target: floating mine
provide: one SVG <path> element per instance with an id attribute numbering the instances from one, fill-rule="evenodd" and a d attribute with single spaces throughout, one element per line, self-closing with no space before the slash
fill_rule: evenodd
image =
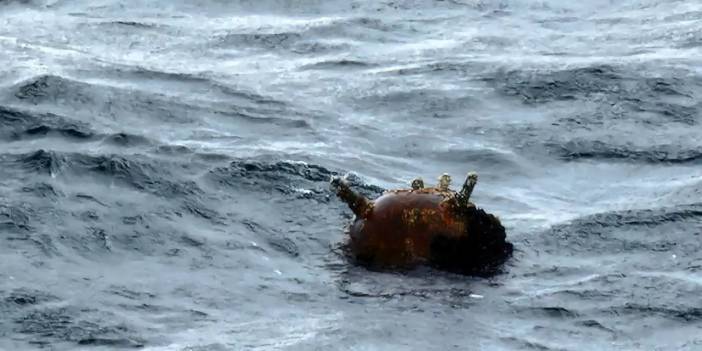
<path id="1" fill-rule="evenodd" d="M 477 173 L 470 172 L 459 192 L 450 190 L 451 177 L 446 173 L 441 176 L 436 187 L 425 188 L 422 179 L 412 181 L 410 189 L 399 189 L 387 191 L 373 201 L 352 190 L 346 180 L 335 176 L 330 183 L 337 194 L 353 211 L 355 218 L 349 229 L 350 238 L 348 246 L 352 255 L 359 261 L 375 268 L 408 268 L 421 264 L 426 264 L 442 269 L 467 274 L 490 274 L 512 254 L 512 244 L 506 241 L 505 229 L 497 217 L 477 207 L 469 200 L 477 181 Z"/>

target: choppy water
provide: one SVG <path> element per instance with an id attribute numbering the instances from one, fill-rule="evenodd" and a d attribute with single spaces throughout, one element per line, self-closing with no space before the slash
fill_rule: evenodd
<path id="1" fill-rule="evenodd" d="M 0 1 L 0 350 L 52 350 L 144 348 L 150 350 L 702 350 L 702 3 L 696 0 L 546 1 L 509 0 L 479 1 L 264 0 L 260 1 Z M 471 169 L 481 173 L 474 201 L 503 220 L 516 250 L 503 274 L 484 280 L 423 269 L 409 273 L 371 272 L 351 264 L 338 252 L 351 212 L 330 193 L 326 184 L 331 175 L 351 173 L 357 186 L 369 194 L 405 185 L 416 175 L 431 180 L 445 171 L 460 179 Z"/>

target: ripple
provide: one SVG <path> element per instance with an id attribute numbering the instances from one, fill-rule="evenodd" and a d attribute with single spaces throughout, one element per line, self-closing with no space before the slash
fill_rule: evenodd
<path id="1" fill-rule="evenodd" d="M 696 229 L 702 221 L 702 207 L 697 204 L 602 213 L 578 219 L 566 224 L 555 226 L 542 236 L 539 241 L 548 253 L 567 252 L 574 255 L 649 255 L 649 257 L 664 257 L 669 259 L 658 261 L 655 268 L 660 270 L 664 267 L 672 268 L 680 264 L 697 262 L 696 252 L 702 247 L 693 239 L 697 234 Z M 671 254 L 676 258 L 670 261 Z"/>
<path id="2" fill-rule="evenodd" d="M 69 139 L 78 140 L 90 140 L 96 135 L 87 124 L 71 120 L 67 118 L 52 114 L 38 114 L 16 110 L 0 106 L 0 123 L 3 127 L 2 131 L 0 135 L 4 135 L 10 140 L 18 140 L 26 138 L 32 138 L 52 136 L 57 136 Z"/>
<path id="3" fill-rule="evenodd" d="M 35 342 L 43 342 L 49 340 L 73 341 L 80 345 L 109 346 L 130 347 L 135 348 L 143 346 L 143 343 L 132 329 L 127 326 L 101 320 L 94 321 L 78 319 L 83 313 L 76 308 L 66 307 L 64 308 L 48 308 L 35 310 L 15 319 L 19 333 L 32 335 Z"/>
<path id="4" fill-rule="evenodd" d="M 702 161 L 702 147 L 694 149 L 681 145 L 659 145 L 637 146 L 632 144 L 626 145 L 618 145 L 596 140 L 570 140 L 564 143 L 547 143 L 545 144 L 551 151 L 562 159 L 570 161 L 584 159 L 611 160 L 620 160 L 651 163 L 688 164 L 696 164 Z"/>

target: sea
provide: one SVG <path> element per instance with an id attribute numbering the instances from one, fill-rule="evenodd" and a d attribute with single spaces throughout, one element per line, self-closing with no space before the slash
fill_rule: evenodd
<path id="1" fill-rule="evenodd" d="M 702 350 L 702 2 L 696 0 L 79 0 L 0 0 L 0 350 L 138 350 L 157 351 L 293 350 Z M 496 274 L 486 277 L 461 275 L 424 267 L 401 271 L 369 269 L 352 262 L 343 251 L 352 212 L 330 191 L 329 178 L 340 175 L 371 199 L 388 189 L 405 188 L 417 176 L 431 186 L 443 172 L 452 176 L 455 189 L 472 170 L 480 176 L 471 200 L 502 221 L 515 251 Z"/>

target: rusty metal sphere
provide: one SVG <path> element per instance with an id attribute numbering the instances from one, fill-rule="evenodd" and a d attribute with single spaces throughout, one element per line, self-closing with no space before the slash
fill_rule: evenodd
<path id="1" fill-rule="evenodd" d="M 492 270 L 512 253 L 512 245 L 506 241 L 505 230 L 498 218 L 476 207 L 469 199 L 477 180 L 476 173 L 469 173 L 461 190 L 457 192 L 450 190 L 450 176 L 442 174 L 436 187 L 424 188 L 422 179 L 415 179 L 410 189 L 391 190 L 372 201 L 353 191 L 343 179 L 335 178 L 331 182 L 340 198 L 347 203 L 356 216 L 349 228 L 349 249 L 359 261 L 375 267 L 412 267 L 422 263 L 457 272 L 478 274 Z"/>

